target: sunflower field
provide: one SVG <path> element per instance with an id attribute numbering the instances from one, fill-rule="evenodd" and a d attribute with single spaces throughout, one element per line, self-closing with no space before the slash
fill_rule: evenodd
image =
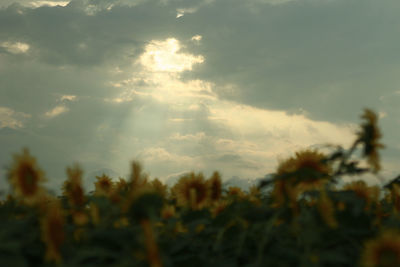
<path id="1" fill-rule="evenodd" d="M 393 267 L 400 266 L 400 176 L 381 186 L 370 186 L 359 177 L 366 174 L 377 175 L 381 168 L 379 155 L 381 134 L 377 124 L 377 115 L 367 108 L 362 115 L 362 122 L 353 144 L 349 149 L 334 145 L 327 154 L 315 149 L 300 150 L 278 164 L 276 171 L 269 177 L 245 191 L 237 187 L 224 187 L 219 173 L 215 172 L 209 177 L 193 172 L 182 176 L 175 185 L 168 187 L 157 179 L 150 179 L 143 171 L 139 163 L 132 162 L 130 177 L 117 179 L 104 175 L 96 177 L 94 192 L 85 192 L 82 183 L 83 172 L 78 164 L 66 168 L 67 178 L 63 185 L 61 196 L 54 196 L 45 189 L 45 175 L 27 148 L 15 156 L 6 176 L 12 191 L 0 204 L 0 267 L 37 266 L 149 266 L 153 267 L 170 266 L 205 266 L 209 267 L 260 266 L 333 266 Z M 352 182 L 339 186 L 342 177 L 351 177 Z"/>

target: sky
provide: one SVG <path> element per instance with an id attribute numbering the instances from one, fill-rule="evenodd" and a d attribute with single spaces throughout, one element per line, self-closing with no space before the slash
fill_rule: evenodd
<path id="1" fill-rule="evenodd" d="M 14 155 L 27 147 L 46 173 L 49 188 L 58 188 L 66 177 L 65 168 L 77 162 L 83 167 L 88 181 L 92 181 L 94 176 L 106 172 L 116 178 L 128 174 L 132 160 L 140 161 L 150 176 L 170 181 L 189 171 L 201 171 L 208 176 L 215 170 L 221 171 L 224 181 L 231 178 L 253 180 L 274 171 L 279 161 L 299 150 L 329 144 L 348 146 L 355 140 L 363 108 L 369 108 L 379 114 L 379 123 L 386 148 L 382 153 L 383 169 L 378 177 L 367 177 L 369 182 L 381 183 L 399 174 L 400 146 L 397 141 L 400 131 L 399 109 L 400 91 L 400 1 L 396 0 L 77 0 L 68 1 L 0 0 L 0 189 L 7 186 L 5 177 Z"/>

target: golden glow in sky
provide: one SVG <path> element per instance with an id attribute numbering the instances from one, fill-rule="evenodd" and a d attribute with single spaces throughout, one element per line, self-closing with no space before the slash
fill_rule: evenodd
<path id="1" fill-rule="evenodd" d="M 140 63 L 144 66 L 149 70 L 153 71 L 170 72 L 182 72 L 187 70 L 191 70 L 193 65 L 204 62 L 204 56 L 197 56 L 189 54 L 182 53 L 178 53 L 181 48 L 179 41 L 174 38 L 170 38 L 164 41 L 160 41 L 154 40 L 147 45 L 144 54 L 139 58 Z"/>

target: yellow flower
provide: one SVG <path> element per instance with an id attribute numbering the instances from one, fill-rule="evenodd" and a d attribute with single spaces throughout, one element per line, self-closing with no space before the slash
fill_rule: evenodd
<path id="1" fill-rule="evenodd" d="M 172 191 L 177 201 L 177 205 L 187 207 L 194 209 L 200 209 L 208 205 L 209 201 L 210 193 L 210 189 L 205 181 L 203 176 L 201 173 L 196 176 L 193 172 L 180 178 L 179 180 L 172 189 Z"/>
<path id="2" fill-rule="evenodd" d="M 296 176 L 291 178 L 295 180 L 296 186 L 301 192 L 312 190 L 316 190 L 321 189 L 323 185 L 327 182 L 327 179 L 332 172 L 331 166 L 322 161 L 327 157 L 323 154 L 315 150 L 302 150 L 295 153 L 295 157 L 292 157 L 280 163 L 278 167 L 277 174 L 280 175 L 288 175 L 293 174 L 294 176 L 296 172 L 303 171 L 312 171 L 307 176 L 303 177 Z"/>
<path id="3" fill-rule="evenodd" d="M 374 203 L 378 203 L 379 201 L 380 190 L 379 187 L 375 186 L 369 187 L 364 181 L 358 180 L 344 185 L 343 189 L 352 191 L 360 198 L 364 199 L 365 203 L 366 201 L 365 211 L 369 210 L 371 204 Z"/>
<path id="4" fill-rule="evenodd" d="M 294 206 L 294 203 L 298 201 L 297 200 L 298 193 L 296 189 L 289 180 L 284 180 L 278 179 L 274 181 L 274 187 L 271 193 L 272 198 L 273 197 L 274 201 L 272 205 L 273 208 L 278 208 L 283 206 L 286 202 L 287 200 L 289 205 Z"/>
<path id="5" fill-rule="evenodd" d="M 168 191 L 168 186 L 164 184 L 158 179 L 154 179 L 150 184 L 151 188 L 152 188 L 161 196 L 165 199 L 166 197 L 167 199 Z"/>
<path id="6" fill-rule="evenodd" d="M 50 203 L 48 203 L 44 217 L 41 220 L 41 225 L 42 241 L 45 243 L 46 247 L 45 259 L 48 261 L 52 261 L 58 263 L 60 263 L 62 259 L 60 250 L 61 246 L 64 241 L 65 237 L 64 228 L 64 215 L 60 205 L 59 201 L 55 200 Z"/>
<path id="7" fill-rule="evenodd" d="M 279 207 L 284 204 L 286 200 L 290 201 L 292 206 L 296 206 L 295 203 L 299 195 L 307 191 L 314 190 L 320 190 L 327 183 L 332 171 L 331 166 L 322 161 L 327 157 L 323 154 L 315 150 L 302 150 L 295 153 L 295 156 L 280 162 L 277 168 L 276 174 L 277 176 L 274 182 L 274 187 L 272 194 L 275 200 L 274 206 Z M 302 173 L 304 171 L 307 173 Z"/>
<path id="8" fill-rule="evenodd" d="M 234 186 L 232 186 L 228 188 L 228 195 L 231 196 L 236 197 L 240 199 L 244 199 L 246 195 L 245 194 L 242 190 L 241 188 Z"/>
<path id="9" fill-rule="evenodd" d="M 377 116 L 374 112 L 369 109 L 365 109 L 364 114 L 360 117 L 366 120 L 361 126 L 362 130 L 358 134 L 358 140 L 364 142 L 364 148 L 363 155 L 367 157 L 368 164 L 372 167 L 372 171 L 376 173 L 381 169 L 380 162 L 380 157 L 378 153 L 378 149 L 384 148 L 383 144 L 379 143 L 379 140 L 382 136 L 381 132 L 377 125 Z"/>
<path id="10" fill-rule="evenodd" d="M 23 203 L 30 205 L 36 204 L 42 197 L 45 192 L 41 185 L 45 180 L 43 171 L 37 166 L 36 159 L 30 155 L 28 149 L 24 149 L 22 155 L 14 155 L 14 164 L 10 170 L 8 174 L 9 180 L 12 186 L 17 199 L 21 199 Z"/>
<path id="11" fill-rule="evenodd" d="M 72 217 L 74 224 L 79 225 L 77 226 L 82 226 L 87 224 L 89 220 L 88 215 L 83 211 L 72 211 Z"/>
<path id="12" fill-rule="evenodd" d="M 364 250 L 361 257 L 361 267 L 395 267 L 400 266 L 400 235 L 398 231 L 392 230 L 386 230 L 376 238 L 365 243 Z"/>
<path id="13" fill-rule="evenodd" d="M 219 201 L 213 203 L 213 205 L 210 209 L 211 214 L 213 218 L 214 218 L 220 214 L 230 203 L 230 202 L 224 199 L 220 199 Z"/>
<path id="14" fill-rule="evenodd" d="M 67 168 L 67 171 L 68 179 L 64 182 L 63 187 L 63 195 L 67 197 L 70 204 L 72 208 L 80 208 L 84 206 L 86 200 L 82 186 L 82 171 L 78 165 L 76 165 L 72 168 Z"/>
<path id="15" fill-rule="evenodd" d="M 210 188 L 210 200 L 213 201 L 218 201 L 220 198 L 222 194 L 222 188 L 221 175 L 217 171 L 213 173 L 213 174 L 207 181 L 207 183 Z"/>
<path id="16" fill-rule="evenodd" d="M 170 218 L 174 216 L 175 216 L 175 206 L 171 205 L 166 205 L 162 208 L 161 213 L 161 218 L 166 219 Z"/>
<path id="17" fill-rule="evenodd" d="M 101 176 L 96 176 L 97 181 L 95 183 L 95 195 L 100 196 L 106 196 L 106 197 L 110 196 L 113 190 L 113 183 L 111 179 L 111 178 L 104 174 Z"/>

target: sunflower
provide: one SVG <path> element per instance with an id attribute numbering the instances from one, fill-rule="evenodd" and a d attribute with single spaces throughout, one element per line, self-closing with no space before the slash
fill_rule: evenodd
<path id="1" fill-rule="evenodd" d="M 168 195 L 168 186 L 164 184 L 158 179 L 156 178 L 150 183 L 150 187 L 155 191 L 161 196 L 165 199 Z"/>
<path id="2" fill-rule="evenodd" d="M 210 189 L 201 173 L 197 175 L 193 172 L 180 178 L 179 180 L 172 189 L 172 193 L 176 198 L 178 206 L 190 207 L 193 209 L 200 209 L 206 206 L 209 202 L 210 193 Z"/>
<path id="3" fill-rule="evenodd" d="M 240 187 L 234 186 L 232 186 L 228 188 L 228 195 L 234 197 L 236 197 L 240 199 L 244 199 L 246 196 L 245 192 L 243 192 L 243 191 Z"/>
<path id="4" fill-rule="evenodd" d="M 44 172 L 37 166 L 36 159 L 30 155 L 28 149 L 24 149 L 22 155 L 14 155 L 14 163 L 9 172 L 8 176 L 10 183 L 13 188 L 16 198 L 22 200 L 25 204 L 32 205 L 37 203 L 41 199 L 45 192 L 41 185 L 45 180 L 44 176 Z"/>
<path id="5" fill-rule="evenodd" d="M 361 267 L 395 267 L 400 266 L 400 233 L 397 231 L 389 229 L 381 233 L 380 236 L 372 240 L 366 242 L 364 246 L 364 250 L 361 257 Z"/>
<path id="6" fill-rule="evenodd" d="M 210 200 L 213 201 L 218 201 L 221 197 L 222 193 L 222 189 L 221 174 L 220 176 L 219 172 L 215 171 L 211 177 L 207 180 L 207 183 L 210 188 Z"/>
<path id="7" fill-rule="evenodd" d="M 97 181 L 95 183 L 95 195 L 100 196 L 106 196 L 106 197 L 110 196 L 113 190 L 113 183 L 111 179 L 111 178 L 104 174 L 101 176 L 96 176 Z"/>
<path id="8" fill-rule="evenodd" d="M 374 173 L 378 172 L 381 168 L 380 163 L 380 157 L 378 153 L 378 149 L 384 148 L 383 144 L 379 143 L 379 139 L 383 136 L 382 135 L 379 128 L 377 125 L 377 116 L 374 112 L 369 109 L 365 109 L 363 115 L 360 117 L 366 121 L 361 125 L 361 130 L 358 134 L 358 140 L 364 144 L 363 154 L 367 159 L 368 164 L 370 165 Z"/>
<path id="9" fill-rule="evenodd" d="M 161 211 L 161 218 L 166 219 L 168 219 L 175 216 L 175 206 L 173 205 L 164 205 Z"/>
<path id="10" fill-rule="evenodd" d="M 374 203 L 378 203 L 379 201 L 380 190 L 379 187 L 375 186 L 368 186 L 364 181 L 360 180 L 356 181 L 354 181 L 345 185 L 344 185 L 343 189 L 346 190 L 352 191 L 360 198 L 364 200 L 366 204 L 365 209 L 366 211 L 369 210 L 371 204 Z"/>
<path id="11" fill-rule="evenodd" d="M 41 225 L 42 241 L 45 243 L 46 247 L 45 257 L 46 261 L 52 261 L 60 264 L 62 258 L 60 250 L 65 238 L 64 227 L 64 216 L 63 211 L 60 204 L 58 200 L 55 200 L 47 204 L 46 212 L 44 216 L 41 220 Z"/>
<path id="12" fill-rule="evenodd" d="M 280 175 L 286 175 L 292 178 L 295 182 L 297 188 L 302 192 L 312 190 L 317 190 L 321 188 L 327 181 L 327 179 L 332 172 L 332 167 L 328 164 L 322 161 L 327 157 L 323 154 L 315 150 L 310 150 L 306 149 L 295 153 L 295 157 L 292 157 L 280 163 L 278 167 L 277 174 Z"/>
<path id="13" fill-rule="evenodd" d="M 290 206 L 294 206 L 297 201 L 298 191 L 297 189 L 290 180 L 276 179 L 274 182 L 274 186 L 271 195 L 274 201 L 272 205 L 273 208 L 277 208 L 282 207 L 286 203 Z"/>
<path id="14" fill-rule="evenodd" d="M 288 159 L 281 161 L 278 165 L 274 182 L 274 188 L 271 194 L 274 196 L 275 202 L 274 206 L 280 207 L 286 200 L 290 200 L 292 203 L 296 201 L 298 196 L 306 191 L 315 190 L 320 190 L 327 183 L 331 173 L 332 173 L 332 169 L 330 165 L 324 162 L 325 155 L 315 150 L 306 149 L 296 152 L 294 157 L 289 157 Z"/>
<path id="15" fill-rule="evenodd" d="M 110 199 L 114 204 L 121 203 L 123 199 L 123 197 L 126 197 L 130 188 L 129 185 L 126 180 L 120 177 L 118 181 L 116 182 L 112 188 L 112 192 L 110 194 Z"/>
<path id="16" fill-rule="evenodd" d="M 86 200 L 85 199 L 84 191 L 82 187 L 82 173 L 83 173 L 81 169 L 78 165 L 73 166 L 72 168 L 68 167 L 67 169 L 67 173 L 68 179 L 64 182 L 63 187 L 63 195 L 67 197 L 70 204 L 72 208 L 80 208 L 84 205 Z"/>
<path id="17" fill-rule="evenodd" d="M 211 214 L 213 218 L 217 217 L 222 211 L 226 209 L 226 208 L 231 202 L 225 199 L 221 199 L 218 201 L 213 203 L 212 207 L 210 209 Z"/>

